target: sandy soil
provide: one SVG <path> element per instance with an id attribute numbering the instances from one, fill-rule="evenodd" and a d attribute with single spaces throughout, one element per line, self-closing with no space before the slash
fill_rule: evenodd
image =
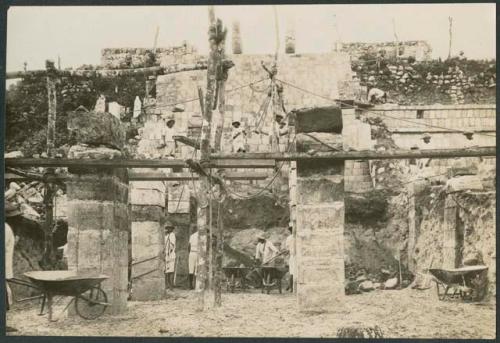
<path id="1" fill-rule="evenodd" d="M 154 302 L 130 302 L 127 313 L 114 317 L 105 315 L 94 321 L 88 321 L 78 318 L 68 318 L 61 312 L 68 300 L 64 299 L 55 309 L 56 322 L 48 323 L 46 316 L 37 316 L 38 305 L 25 309 L 14 309 L 7 314 L 7 324 L 20 330 L 15 335 L 72 336 L 185 336 L 276 337 L 336 337 L 337 331 L 340 327 L 359 324 L 361 326 L 378 325 L 386 338 L 495 338 L 495 323 L 496 317 L 495 304 L 482 305 L 449 301 L 437 301 L 434 288 L 426 291 L 411 290 L 379 291 L 358 295 L 347 296 L 345 306 L 330 313 L 312 315 L 298 313 L 294 296 L 290 294 L 277 294 L 245 293 L 223 294 L 223 307 L 202 312 L 195 312 L 196 299 L 194 292 L 176 290 L 171 298 Z"/>

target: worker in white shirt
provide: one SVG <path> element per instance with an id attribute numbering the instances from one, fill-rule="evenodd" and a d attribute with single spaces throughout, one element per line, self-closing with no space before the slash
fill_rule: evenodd
<path id="1" fill-rule="evenodd" d="M 198 232 L 196 226 L 193 226 L 194 230 L 197 230 L 190 236 L 188 248 L 189 256 L 188 261 L 189 281 L 189 285 L 190 289 L 195 289 L 196 274 L 197 270 L 198 256 Z"/>
<path id="2" fill-rule="evenodd" d="M 387 93 L 384 91 L 380 89 L 373 87 L 375 88 L 371 88 L 368 93 L 368 101 L 373 104 L 378 103 L 386 103 L 387 101 Z"/>
<path id="3" fill-rule="evenodd" d="M 175 128 L 174 130 L 175 120 L 173 119 L 168 119 L 165 126 L 164 127 L 162 134 L 162 141 L 164 148 L 163 157 L 175 157 L 175 141 L 173 137 L 175 134 Z"/>
<path id="4" fill-rule="evenodd" d="M 257 236 L 257 240 L 258 242 L 256 247 L 256 251 L 255 258 L 260 264 L 264 265 L 270 261 L 278 254 L 278 250 L 271 241 L 268 240 L 261 234 Z"/>
<path id="5" fill-rule="evenodd" d="M 176 259 L 176 237 L 174 232 L 175 228 L 170 222 L 165 225 L 165 280 L 166 288 L 172 290 L 174 286 L 174 278 Z"/>
<path id="6" fill-rule="evenodd" d="M 11 227 L 6 221 L 5 223 L 5 271 L 5 277 L 6 281 L 10 279 L 14 278 L 13 266 L 14 252 L 14 248 L 20 237 L 15 236 Z M 18 203 L 14 199 L 14 195 L 17 193 L 11 187 L 5 194 L 5 215 L 8 220 L 21 214 Z M 6 282 L 6 310 L 9 310 L 13 300 L 12 292 L 9 286 L 8 282 Z M 6 332 L 14 332 L 18 330 L 6 325 Z"/>
<path id="7" fill-rule="evenodd" d="M 245 130 L 241 127 L 241 123 L 238 121 L 233 121 L 232 126 L 233 126 L 231 135 L 232 139 L 232 148 L 233 152 L 246 152 L 246 134 Z"/>
<path id="8" fill-rule="evenodd" d="M 284 248 L 288 253 L 289 257 L 288 258 L 289 272 L 290 278 L 289 285 L 286 289 L 293 293 L 293 277 L 295 273 L 295 239 L 293 236 L 293 227 L 290 225 L 288 229 L 290 234 L 287 237 L 285 241 Z"/>

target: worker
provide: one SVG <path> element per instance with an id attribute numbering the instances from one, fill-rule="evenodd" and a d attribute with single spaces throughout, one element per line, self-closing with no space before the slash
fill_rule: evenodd
<path id="1" fill-rule="evenodd" d="M 189 281 L 189 285 L 190 289 L 195 289 L 196 275 L 198 259 L 198 233 L 196 225 L 193 226 L 194 233 L 190 237 L 188 247 L 189 256 L 188 261 Z"/>
<path id="2" fill-rule="evenodd" d="M 262 234 L 257 235 L 257 240 L 258 242 L 256 248 L 255 260 L 264 265 L 265 264 L 269 262 L 277 255 L 278 251 L 278 250 L 271 241 L 267 240 Z"/>
<path id="3" fill-rule="evenodd" d="M 14 233 L 10 225 L 5 221 L 5 279 L 8 280 L 14 278 L 13 265 L 14 249 L 20 237 L 14 235 Z M 8 220 L 21 215 L 19 204 L 15 201 L 14 197 L 16 193 L 12 186 L 5 194 L 5 215 Z M 8 283 L 6 282 L 6 310 L 8 311 L 13 301 L 13 295 Z M 18 330 L 6 325 L 6 332 L 14 332 Z"/>
<path id="4" fill-rule="evenodd" d="M 375 88 L 371 88 L 368 93 L 368 101 L 373 104 L 378 103 L 386 103 L 387 101 L 387 93 L 384 91 L 380 89 L 373 87 Z"/>
<path id="5" fill-rule="evenodd" d="M 238 121 L 233 121 L 232 124 L 233 127 L 231 136 L 232 138 L 232 146 L 233 152 L 246 152 L 246 134 L 245 130 L 241 127 L 241 123 Z"/>
<path id="6" fill-rule="evenodd" d="M 174 286 L 174 278 L 176 259 L 176 237 L 174 232 L 175 228 L 173 224 L 168 222 L 165 226 L 165 287 L 172 290 Z"/>
<path id="7" fill-rule="evenodd" d="M 288 262 L 290 279 L 289 284 L 287 288 L 291 292 L 293 292 L 293 277 L 295 273 L 295 240 L 293 236 L 293 228 L 290 224 L 288 229 L 290 234 L 287 237 L 285 241 L 284 247 L 285 249 L 288 253 Z"/>
<path id="8" fill-rule="evenodd" d="M 167 118 L 167 120 L 162 132 L 162 142 L 161 147 L 164 147 L 163 157 L 170 158 L 176 157 L 175 156 L 175 150 L 176 144 L 174 139 L 175 131 L 174 127 L 175 123 L 175 120 L 171 118 Z"/>

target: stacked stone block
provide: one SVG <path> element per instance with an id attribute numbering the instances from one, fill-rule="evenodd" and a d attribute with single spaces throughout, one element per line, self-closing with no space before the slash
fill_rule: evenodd
<path id="1" fill-rule="evenodd" d="M 306 312 L 318 312 L 333 311 L 342 307 L 344 294 L 344 251 L 343 247 L 344 219 L 344 201 L 343 162 L 322 166 L 312 163 L 298 163 L 297 170 L 297 239 L 296 243 L 297 251 L 297 295 L 299 310 Z"/>
<path id="2" fill-rule="evenodd" d="M 132 241 L 132 296 L 134 300 L 157 300 L 162 298 L 165 286 L 164 275 L 164 231 L 163 226 L 165 217 L 166 187 L 162 182 L 151 182 L 141 181 L 139 182 L 131 182 L 130 187 L 130 193 Z"/>
<path id="3" fill-rule="evenodd" d="M 102 284 L 103 290 L 107 293 L 108 301 L 111 305 L 108 309 L 108 313 L 116 314 L 126 310 L 128 291 L 128 275 L 130 224 L 128 218 L 128 178 L 126 169 L 105 169 L 85 167 L 84 159 L 115 159 L 123 158 L 123 154 L 118 147 L 123 146 L 125 137 L 123 129 L 120 125 L 119 120 L 109 113 L 99 113 L 80 112 L 71 114 L 68 122 L 73 124 L 69 127 L 77 139 L 78 145 L 71 147 L 67 157 L 82 160 L 82 165 L 68 168 L 73 177 L 67 182 L 68 250 L 68 268 L 82 274 L 89 274 L 94 275 L 103 274 L 109 277 Z M 87 146 L 93 139 L 97 139 L 96 144 L 105 144 L 109 147 L 100 146 L 94 147 Z M 100 131 L 103 135 L 96 136 L 92 130 L 87 130 L 92 127 L 100 127 Z M 106 128 L 115 132 L 105 132 Z"/>

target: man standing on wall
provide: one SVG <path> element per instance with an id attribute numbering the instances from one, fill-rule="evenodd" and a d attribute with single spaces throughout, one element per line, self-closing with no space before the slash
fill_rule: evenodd
<path id="1" fill-rule="evenodd" d="M 175 156 L 175 141 L 173 137 L 175 134 L 175 128 L 174 130 L 175 120 L 172 118 L 166 118 L 166 123 L 163 130 L 162 135 L 162 141 L 163 139 L 162 145 L 164 146 L 164 150 L 163 157 L 170 158 L 176 157 Z"/>
<path id="2" fill-rule="evenodd" d="M 188 262 L 189 278 L 189 285 L 190 289 L 195 289 L 195 277 L 197 268 L 198 254 L 198 234 L 197 227 L 193 224 L 193 229 L 195 232 L 190 236 L 188 248 L 189 256 Z"/>
<path id="3" fill-rule="evenodd" d="M 175 227 L 170 223 L 165 224 L 165 281 L 166 289 L 172 290 L 174 286 L 174 278 L 176 259 L 176 237 L 174 231 Z"/>
<path id="4" fill-rule="evenodd" d="M 232 138 L 232 148 L 233 152 L 237 153 L 242 152 L 246 152 L 246 134 L 245 130 L 241 127 L 241 123 L 238 121 L 233 121 L 232 125 L 233 127 L 231 136 Z"/>

